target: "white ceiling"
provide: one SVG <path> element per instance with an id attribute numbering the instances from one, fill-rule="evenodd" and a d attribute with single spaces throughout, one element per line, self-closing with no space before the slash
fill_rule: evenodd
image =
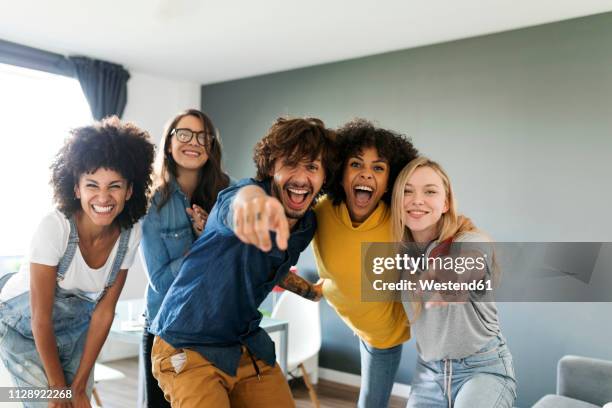
<path id="1" fill-rule="evenodd" d="M 612 0 L 311 0 L 307 1 L 281 0 L 229 0 L 224 2 L 207 0 L 3 0 L 0 4 L 0 38 L 64 54 L 81 54 L 122 64 L 132 70 L 204 83 L 209 83 L 290 69 L 497 32 L 604 12 L 612 10 Z"/>

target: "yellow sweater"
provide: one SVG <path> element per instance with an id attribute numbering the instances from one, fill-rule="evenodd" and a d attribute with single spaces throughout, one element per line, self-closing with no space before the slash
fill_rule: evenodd
<path id="1" fill-rule="evenodd" d="M 348 210 L 344 202 L 335 207 L 325 196 L 316 206 L 317 228 L 313 243 L 314 251 L 320 276 L 326 279 L 323 289 L 324 296 L 348 326 L 361 338 L 374 347 L 384 349 L 393 347 L 404 342 L 410 338 L 409 324 L 402 304 L 398 302 L 361 302 L 361 242 L 392 242 L 390 211 L 385 203 L 381 201 L 373 213 L 364 222 L 357 226 L 353 226 Z"/>

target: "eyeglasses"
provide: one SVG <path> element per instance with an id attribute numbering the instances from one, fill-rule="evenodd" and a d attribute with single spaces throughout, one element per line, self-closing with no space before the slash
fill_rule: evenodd
<path id="1" fill-rule="evenodd" d="M 196 140 L 199 145 L 206 147 L 210 146 L 215 137 L 214 135 L 209 133 L 203 132 L 195 132 L 189 129 L 184 128 L 172 129 L 171 135 L 175 135 L 178 140 L 183 143 L 189 143 L 193 138 L 195 134 Z"/>

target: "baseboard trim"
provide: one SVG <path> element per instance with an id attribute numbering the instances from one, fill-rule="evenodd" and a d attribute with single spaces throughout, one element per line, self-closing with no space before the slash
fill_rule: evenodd
<path id="1" fill-rule="evenodd" d="M 319 378 L 359 388 L 361 383 L 361 379 L 360 375 L 353 374 L 335 370 L 321 367 L 319 367 Z M 407 399 L 410 393 L 410 385 L 395 382 L 392 391 L 392 395 L 395 396 Z"/>

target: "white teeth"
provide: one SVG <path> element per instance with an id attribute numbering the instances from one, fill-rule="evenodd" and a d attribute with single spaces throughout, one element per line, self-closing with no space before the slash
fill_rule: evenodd
<path id="1" fill-rule="evenodd" d="M 288 188 L 288 189 L 291 193 L 298 194 L 308 194 L 309 191 L 307 190 L 298 189 L 292 188 Z"/>
<path id="2" fill-rule="evenodd" d="M 409 210 L 408 212 L 412 214 L 420 215 L 425 214 L 427 213 L 425 211 L 415 210 Z"/>
<path id="3" fill-rule="evenodd" d="M 93 208 L 95 212 L 100 213 L 106 213 L 110 212 L 113 208 L 113 206 L 105 206 L 93 205 Z"/>
<path id="4" fill-rule="evenodd" d="M 189 156 L 198 157 L 200 156 L 200 153 L 195 151 L 186 150 L 182 153 Z"/>
<path id="5" fill-rule="evenodd" d="M 372 188 L 368 186 L 363 185 L 359 185 L 354 188 L 357 190 L 361 190 L 371 192 L 373 192 L 373 188 Z"/>

